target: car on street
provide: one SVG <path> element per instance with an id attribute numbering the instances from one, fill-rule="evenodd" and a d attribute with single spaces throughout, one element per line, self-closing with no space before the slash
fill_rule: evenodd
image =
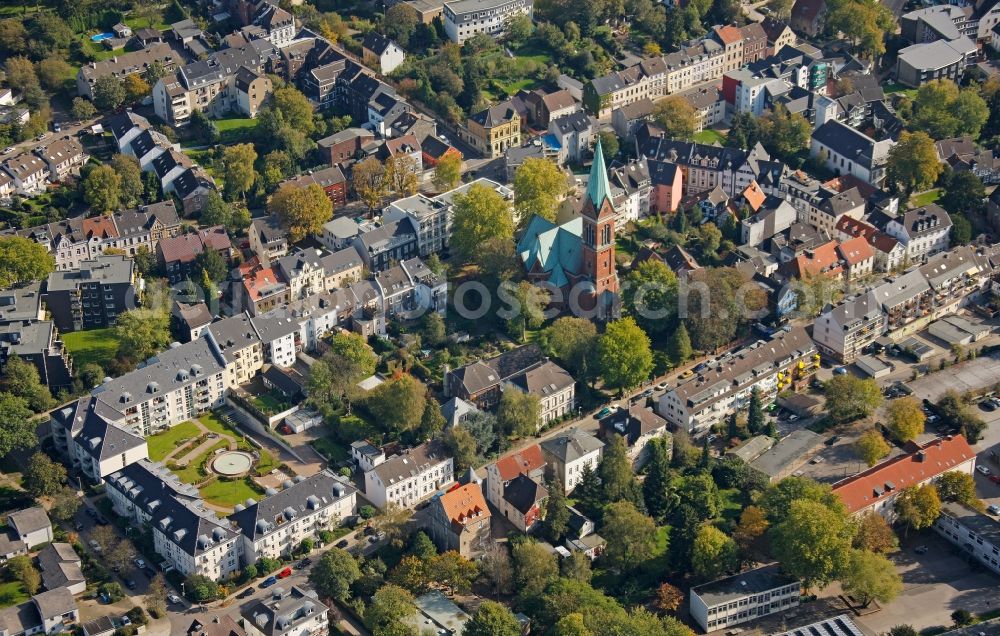
<path id="1" fill-rule="evenodd" d="M 3 154 L 8 154 L 14 151 L 16 149 L 13 147 L 8 147 L 3 150 Z"/>
<path id="2" fill-rule="evenodd" d="M 992 474 L 988 476 L 990 480 L 996 484 L 1000 485 L 1000 475 Z"/>
<path id="3" fill-rule="evenodd" d="M 131 579 L 125 579 L 125 583 L 127 588 L 131 590 L 135 590 L 137 586 L 135 580 L 130 578 Z"/>
<path id="4" fill-rule="evenodd" d="M 991 412 L 996 410 L 997 406 L 995 404 L 992 400 L 986 400 L 979 402 L 978 407 L 982 410 L 987 412 Z"/>
<path id="5" fill-rule="evenodd" d="M 309 567 L 312 563 L 311 559 L 307 558 L 304 558 L 295 565 L 295 569 L 300 570 Z"/>
<path id="6" fill-rule="evenodd" d="M 278 579 L 274 576 L 269 576 L 259 585 L 260 589 L 265 589 L 277 583 Z"/>
<path id="7" fill-rule="evenodd" d="M 136 558 L 133 562 L 136 568 L 140 569 L 140 570 L 144 569 L 146 564 L 142 558 Z"/>
<path id="8" fill-rule="evenodd" d="M 277 578 L 282 579 L 286 578 L 292 575 L 293 572 L 291 567 L 286 567 L 277 574 Z"/>
<path id="9" fill-rule="evenodd" d="M 648 389 L 644 391 L 638 396 L 641 398 L 647 398 L 653 395 L 653 389 Z"/>
<path id="10" fill-rule="evenodd" d="M 668 385 L 666 381 L 664 381 L 659 383 L 654 387 L 658 390 L 664 390 L 666 389 Z"/>
<path id="11" fill-rule="evenodd" d="M 926 545 L 922 545 L 915 548 L 914 551 L 917 554 L 925 554 L 928 550 L 927 546 Z"/>
<path id="12" fill-rule="evenodd" d="M 847 367 L 838 367 L 833 370 L 833 374 L 836 375 L 846 375 L 848 372 L 846 368 Z"/>
<path id="13" fill-rule="evenodd" d="M 813 458 L 809 460 L 809 463 L 815 465 L 820 463 L 824 461 L 823 457 L 819 455 L 818 455 L 813 457 Z"/>
<path id="14" fill-rule="evenodd" d="M 103 550 L 96 540 L 91 539 L 88 543 L 89 546 L 95 553 L 100 554 Z"/>
<path id="15" fill-rule="evenodd" d="M 679 376 L 682 380 L 683 379 L 689 378 L 694 375 L 695 371 L 689 369 L 685 371 Z"/>
<path id="16" fill-rule="evenodd" d="M 335 544 L 335 547 L 342 549 L 346 549 L 350 542 L 346 539 L 342 539 Z"/>
<path id="17" fill-rule="evenodd" d="M 996 515 L 994 516 L 1000 515 L 1000 507 L 996 504 L 992 504 L 987 508 L 987 512 L 992 515 Z"/>
<path id="18" fill-rule="evenodd" d="M 59 122 L 55 122 L 54 124 L 53 122 L 53 130 L 56 132 L 61 132 L 61 125 Z"/>
<path id="19" fill-rule="evenodd" d="M 827 439 L 825 443 L 827 446 L 831 446 L 835 444 L 836 444 L 836 442 L 840 440 L 841 436 L 837 435 L 834 435 Z"/>
<path id="20" fill-rule="evenodd" d="M 237 595 L 237 598 L 240 599 L 246 598 L 252 595 L 254 591 L 253 587 L 248 587 Z"/>
<path id="21" fill-rule="evenodd" d="M 985 476 L 987 476 L 991 474 L 991 470 L 987 467 L 981 465 L 976 467 L 976 470 L 980 473 Z"/>
<path id="22" fill-rule="evenodd" d="M 605 406 L 596 413 L 594 417 L 599 420 L 604 418 L 611 414 L 611 410 L 610 407 Z"/>
<path id="23" fill-rule="evenodd" d="M 174 594 L 170 594 L 169 596 L 168 594 L 167 600 L 172 604 L 179 604 L 182 602 L 181 598 Z"/>

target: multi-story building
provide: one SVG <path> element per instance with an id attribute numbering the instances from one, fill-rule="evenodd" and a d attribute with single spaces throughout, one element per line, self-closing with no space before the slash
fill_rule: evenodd
<path id="1" fill-rule="evenodd" d="M 663 97 L 667 94 L 667 64 L 663 57 L 649 57 L 626 69 L 593 79 L 584 85 L 583 102 L 587 112 L 602 122 L 610 121 L 613 111 L 645 99 L 654 100 Z"/>
<path id="2" fill-rule="evenodd" d="M 289 287 L 291 300 L 296 300 L 310 295 L 317 294 L 325 290 L 325 272 L 321 259 L 323 254 L 321 250 L 310 248 L 291 253 L 276 260 L 275 265 L 276 270 Z"/>
<path id="3" fill-rule="evenodd" d="M 420 256 L 425 258 L 446 248 L 450 242 L 453 213 L 453 207 L 440 198 L 431 198 L 419 193 L 412 196 L 396 200 L 391 203 L 383 216 L 386 222 L 396 221 L 406 216 L 410 217 L 419 228 L 418 247 Z"/>
<path id="4" fill-rule="evenodd" d="M 405 61 L 405 51 L 393 41 L 387 37 L 372 30 L 365 38 L 363 42 L 363 60 L 366 65 L 378 69 L 384 74 L 389 74 Z"/>
<path id="5" fill-rule="evenodd" d="M 486 156 L 493 159 L 503 156 L 505 150 L 512 147 L 518 147 L 521 143 L 521 117 L 509 99 L 498 104 L 490 106 L 470 116 L 466 124 L 466 133 L 467 141 L 475 148 Z M 463 1 L 477 2 L 481 0 L 463 0 Z"/>
<path id="6" fill-rule="evenodd" d="M 50 427 L 56 448 L 69 459 L 69 464 L 86 476 L 94 483 L 99 484 L 109 475 L 148 457 L 147 445 L 142 430 L 131 429 L 127 430 L 112 423 L 102 413 L 108 409 L 97 398 L 87 396 L 51 413 Z"/>
<path id="7" fill-rule="evenodd" d="M 4 626 L 3 635 L 53 634 L 72 632 L 79 620 L 79 610 L 72 592 L 64 586 L 33 595 L 30 600 L 6 608 L 0 613 Z"/>
<path id="8" fill-rule="evenodd" d="M 504 383 L 514 381 L 515 377 L 541 365 L 546 361 L 540 349 L 535 345 L 527 345 L 509 351 L 491 359 L 476 361 L 448 372 L 444 380 L 444 390 L 446 398 L 456 396 L 476 405 L 480 410 L 489 410 L 498 405 L 502 394 Z"/>
<path id="9" fill-rule="evenodd" d="M 916 268 L 871 290 L 881 305 L 886 315 L 888 332 L 902 335 L 916 330 L 920 325 L 930 322 L 930 317 L 933 307 L 933 299 L 934 293 L 922 272 Z"/>
<path id="10" fill-rule="evenodd" d="M 994 573 L 1000 574 L 1000 522 L 982 513 L 958 503 L 947 502 L 942 505 L 941 514 L 933 526 L 935 531 Z"/>
<path id="11" fill-rule="evenodd" d="M 962 246 L 950 251 L 938 254 L 928 259 L 927 263 L 919 268 L 934 293 L 934 310 L 930 317 L 935 318 L 955 313 L 959 306 L 975 299 L 979 291 L 985 288 L 991 269 L 983 256 L 979 255 L 972 246 Z"/>
<path id="12" fill-rule="evenodd" d="M 647 160 L 675 164 L 682 170 L 685 192 L 685 196 L 692 196 L 721 187 L 724 193 L 731 198 L 739 197 L 752 182 L 756 181 L 765 193 L 774 194 L 774 188 L 770 185 L 780 180 L 780 173 L 784 171 L 784 165 L 779 162 L 771 161 L 771 157 L 760 144 L 749 150 L 722 147 L 670 140 L 662 136 L 650 136 L 639 144 L 639 151 Z"/>
<path id="13" fill-rule="evenodd" d="M 280 220 L 274 214 L 253 220 L 248 231 L 248 238 L 251 250 L 265 263 L 269 263 L 275 259 L 285 256 L 288 252 L 288 240 L 286 232 L 281 226 Z"/>
<path id="14" fill-rule="evenodd" d="M 184 576 L 201 575 L 217 581 L 225 579 L 241 567 L 239 538 L 230 525 L 206 508 L 197 490 L 160 465 L 143 459 L 106 477 L 106 491 L 116 513 L 138 528 L 148 528 L 152 531 L 154 548 L 167 564 Z"/>
<path id="15" fill-rule="evenodd" d="M 225 370 L 224 375 L 226 388 L 234 388 L 247 383 L 262 368 L 265 361 L 262 342 L 254 327 L 253 321 L 248 311 L 210 324 L 206 330 L 211 336 L 225 362 Z"/>
<path id="16" fill-rule="evenodd" d="M 470 483 L 445 493 L 434 500 L 429 506 L 430 524 L 430 534 L 441 551 L 456 551 L 462 556 L 470 559 L 479 556 L 492 541 L 491 532 L 491 514 L 478 483 Z"/>
<path id="17" fill-rule="evenodd" d="M 743 56 L 745 64 L 753 63 L 768 56 L 768 34 L 759 22 L 751 22 L 739 28 L 740 33 L 743 41 Z"/>
<path id="18" fill-rule="evenodd" d="M 581 480 L 586 470 L 596 471 L 605 444 L 592 435 L 574 427 L 559 436 L 545 440 L 540 443 L 544 458 L 549 466 L 548 470 L 561 479 L 567 494 L 571 492 Z"/>
<path id="19" fill-rule="evenodd" d="M 209 248 L 217 252 L 227 261 L 232 251 L 232 244 L 224 227 L 220 225 L 198 230 L 196 233 L 184 234 L 159 241 L 156 247 L 156 257 L 162 272 L 166 273 L 168 280 L 172 283 L 178 283 L 189 277 L 199 255 Z"/>
<path id="20" fill-rule="evenodd" d="M 161 239 L 176 236 L 182 228 L 173 199 L 142 206 L 136 209 L 114 214 L 111 218 L 115 226 L 117 235 L 111 242 L 110 247 L 122 250 L 126 255 L 133 256 L 143 247 L 150 253 L 155 252 L 155 247 Z M 97 257 L 96 250 L 91 253 L 91 258 Z"/>
<path id="21" fill-rule="evenodd" d="M 44 160 L 32 154 L 25 152 L 7 159 L 2 163 L 2 167 L 12 180 L 12 185 L 18 194 L 32 196 L 41 192 L 47 187 L 50 170 Z"/>
<path id="22" fill-rule="evenodd" d="M 590 155 L 597 129 L 594 119 L 588 113 L 580 110 L 550 120 L 548 130 L 549 134 L 545 139 L 552 138 L 557 142 L 558 146 L 555 153 L 557 163 L 562 164 L 567 162 L 582 163 Z"/>
<path id="23" fill-rule="evenodd" d="M 922 445 L 909 441 L 904 448 L 905 453 L 886 460 L 862 472 L 833 484 L 833 492 L 843 502 L 849 514 L 856 516 L 870 512 L 876 512 L 891 521 L 895 518 L 894 501 L 904 489 L 921 486 L 930 483 L 942 474 L 948 472 L 961 472 L 972 475 L 975 468 L 976 454 L 962 435 L 935 439 Z"/>
<path id="24" fill-rule="evenodd" d="M 648 444 L 651 440 L 659 438 L 666 439 L 672 453 L 672 436 L 669 431 L 666 420 L 655 414 L 652 410 L 640 404 L 625 408 L 619 406 L 608 415 L 599 420 L 599 435 L 607 441 L 614 435 L 621 436 L 626 446 L 628 456 L 635 470 L 641 469 L 648 460 Z"/>
<path id="25" fill-rule="evenodd" d="M 381 309 L 387 316 L 405 320 L 419 317 L 428 312 L 442 313 L 446 310 L 447 300 L 447 282 L 445 278 L 434 273 L 418 258 L 402 261 L 397 265 L 374 275 L 374 286 L 379 294 Z"/>
<path id="26" fill-rule="evenodd" d="M 535 444 L 502 457 L 486 467 L 486 498 L 507 518 L 509 516 L 505 509 L 504 495 L 509 484 L 522 475 L 537 482 L 544 482 L 546 462 L 540 446 Z"/>
<path id="27" fill-rule="evenodd" d="M 183 61 L 180 55 L 168 44 L 160 42 L 134 52 L 117 55 L 109 59 L 90 63 L 83 66 L 79 69 L 76 80 L 78 95 L 93 100 L 93 86 L 101 77 L 111 76 L 123 81 L 127 76 L 144 72 L 151 65 L 157 62 L 161 64 L 166 72 L 170 72 Z"/>
<path id="28" fill-rule="evenodd" d="M 885 232 L 900 241 L 906 249 L 908 259 L 912 262 L 920 262 L 926 260 L 929 256 L 948 249 L 950 232 L 952 225 L 949 213 L 936 204 L 929 205 L 906 211 L 903 215 L 892 218 L 885 224 Z"/>
<path id="29" fill-rule="evenodd" d="M 276 586 L 266 598 L 251 603 L 241 610 L 243 628 L 248 636 L 321 636 L 329 633 L 329 620 L 328 615 L 330 608 L 321 601 L 317 593 L 310 589 L 293 585 L 288 592 L 281 586 Z"/>
<path id="30" fill-rule="evenodd" d="M 530 19 L 533 13 L 533 0 L 457 0 L 445 3 L 442 14 L 445 31 L 451 41 L 462 44 L 470 38 L 481 33 L 498 36 L 503 33 L 508 20 L 517 15 L 525 15 Z"/>
<path id="31" fill-rule="evenodd" d="M 723 65 L 722 72 L 725 73 L 744 66 L 744 41 L 743 34 L 739 28 L 731 25 L 724 25 L 722 26 L 716 26 L 713 30 L 712 35 L 723 47 Z"/>
<path id="32" fill-rule="evenodd" d="M 454 468 L 453 459 L 442 444 L 436 441 L 429 441 L 391 457 L 364 473 L 366 498 L 379 508 L 384 508 L 391 504 L 410 509 L 436 492 L 454 482 Z"/>
<path id="33" fill-rule="evenodd" d="M 35 148 L 35 154 L 45 162 L 49 170 L 49 180 L 55 182 L 61 181 L 71 175 L 79 174 L 80 168 L 89 160 L 89 155 L 85 152 L 81 143 L 74 137 L 67 135 Z"/>
<path id="34" fill-rule="evenodd" d="M 813 329 L 813 338 L 822 354 L 832 357 L 842 363 L 851 363 L 860 355 L 863 349 L 880 337 L 886 326 L 886 317 L 881 305 L 874 293 L 867 293 L 855 299 L 847 301 L 820 314 L 816 319 Z"/>
<path id="35" fill-rule="evenodd" d="M 21 542 L 27 550 L 32 550 L 36 547 L 53 541 L 52 525 L 44 509 L 40 505 L 11 512 L 7 515 L 7 521 L 14 540 Z"/>
<path id="36" fill-rule="evenodd" d="M 333 529 L 355 512 L 357 491 L 348 481 L 326 469 L 310 477 L 300 476 L 285 482 L 281 490 L 268 489 L 264 498 L 258 502 L 251 499 L 237 506 L 227 520 L 238 531 L 243 561 L 247 566 L 264 557 L 275 559 L 291 554 L 306 539 L 315 539 L 319 532 Z"/>
<path id="37" fill-rule="evenodd" d="M 644 157 L 640 157 L 616 168 L 611 169 L 609 175 L 609 184 L 611 188 L 611 196 L 616 215 L 616 226 L 624 226 L 629 222 L 635 222 L 644 217 L 650 212 L 652 203 L 653 183 L 648 162 Z"/>
<path id="38" fill-rule="evenodd" d="M 884 180 L 889 151 L 896 144 L 891 138 L 877 141 L 861 132 L 836 120 L 829 120 L 812 132 L 810 156 L 823 161 L 827 168 L 839 175 L 852 175 L 872 185 L 878 185 Z"/>
<path id="39" fill-rule="evenodd" d="M 420 232 L 417 224 L 411 216 L 403 216 L 397 220 L 386 223 L 379 227 L 363 233 L 353 238 L 353 245 L 360 255 L 369 271 L 376 272 L 388 269 L 394 262 L 418 256 L 418 250 Z"/>
<path id="40" fill-rule="evenodd" d="M 725 60 L 725 47 L 712 39 L 707 38 L 691 46 L 687 47 L 662 57 L 666 67 L 665 90 L 667 95 L 683 91 L 696 85 L 716 80 L 722 77 Z"/>
<path id="41" fill-rule="evenodd" d="M 968 65 L 975 62 L 978 52 L 976 45 L 967 37 L 962 36 L 953 40 L 938 40 L 925 44 L 914 44 L 899 51 L 895 68 L 895 78 L 901 84 L 913 87 L 919 87 L 931 81 L 946 79 L 954 81 L 959 81 Z"/>
<path id="42" fill-rule="evenodd" d="M 53 321 L 59 330 L 65 332 L 85 329 L 104 328 L 114 325 L 119 314 L 136 306 L 137 295 L 135 287 L 136 277 L 133 260 L 121 255 L 101 256 L 91 260 L 81 261 L 79 269 L 52 272 L 48 278 L 45 302 Z"/>
<path id="43" fill-rule="evenodd" d="M 0 325 L 0 371 L 5 370 L 8 362 L 14 356 L 33 365 L 38 372 L 40 381 L 50 389 L 54 394 L 60 389 L 71 387 L 73 379 L 72 361 L 59 336 L 58 330 L 51 321 L 10 321 Z"/>
<path id="44" fill-rule="evenodd" d="M 540 427 L 554 420 L 575 413 L 575 380 L 567 371 L 553 362 L 547 360 L 541 364 L 513 376 L 505 382 L 505 386 L 511 386 L 527 394 L 539 397 L 539 416 L 538 423 Z"/>
<path id="45" fill-rule="evenodd" d="M 704 430 L 721 421 L 733 412 L 746 407 L 753 389 L 758 389 L 763 400 L 767 401 L 783 390 L 796 388 L 805 384 L 819 366 L 819 355 L 813 342 L 804 329 L 797 327 L 787 332 L 780 331 L 768 341 L 760 341 L 722 357 L 717 363 L 694 378 L 669 391 L 661 397 L 657 405 L 657 412 L 674 426 L 681 427 L 690 432 Z"/>
<path id="46" fill-rule="evenodd" d="M 801 593 L 801 583 L 793 577 L 783 574 L 778 564 L 771 564 L 691 588 L 689 606 L 691 617 L 707 632 L 712 632 L 756 619 L 774 613 L 783 611 L 799 605 Z"/>

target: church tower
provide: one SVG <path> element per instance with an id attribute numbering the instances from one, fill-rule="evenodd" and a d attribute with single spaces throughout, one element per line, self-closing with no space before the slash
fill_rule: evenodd
<path id="1" fill-rule="evenodd" d="M 606 293 L 617 294 L 618 288 L 615 260 L 615 211 L 610 198 L 610 187 L 604 160 L 600 138 L 597 142 L 585 199 L 581 213 L 583 222 L 582 248 L 583 256 L 583 274 L 595 285 L 595 298 L 600 298 Z"/>

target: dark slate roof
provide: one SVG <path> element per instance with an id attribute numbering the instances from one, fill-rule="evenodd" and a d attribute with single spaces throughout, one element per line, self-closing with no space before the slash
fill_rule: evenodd
<path id="1" fill-rule="evenodd" d="M 863 165 L 870 166 L 872 160 L 873 140 L 855 129 L 835 120 L 829 120 L 813 132 L 811 137 L 840 155 Z"/>
<path id="2" fill-rule="evenodd" d="M 524 474 L 519 474 L 516 478 L 510 481 L 504 488 L 503 497 L 508 503 L 522 514 L 526 514 L 548 496 L 547 489 Z"/>
<path id="3" fill-rule="evenodd" d="M 395 43 L 390 39 L 372 30 L 364 39 L 363 43 L 363 47 L 371 51 L 377 55 L 381 55 L 391 46 Z"/>
<path id="4" fill-rule="evenodd" d="M 81 447 L 96 460 L 100 461 L 104 460 L 145 444 L 145 439 L 110 423 L 95 412 L 96 401 L 89 397 L 80 399 L 80 407 L 84 408 L 84 401 L 86 404 L 83 419 L 76 442 Z"/>
<path id="5" fill-rule="evenodd" d="M 489 107 L 470 116 L 470 120 L 475 122 L 486 128 L 497 126 L 519 117 L 518 113 L 510 99 L 495 105 Z"/>
<path id="6" fill-rule="evenodd" d="M 326 469 L 310 477 L 294 482 L 287 482 L 284 489 L 273 494 L 258 502 L 248 500 L 245 509 L 238 510 L 229 516 L 229 520 L 238 526 L 240 532 L 251 540 L 256 540 L 278 529 L 309 512 L 321 509 L 344 497 L 350 496 L 356 489 Z"/>
<path id="7" fill-rule="evenodd" d="M 572 462 L 596 450 L 602 449 L 605 444 L 589 433 L 574 428 L 561 435 L 541 442 L 540 446 L 547 452 L 557 457 L 565 464 Z"/>

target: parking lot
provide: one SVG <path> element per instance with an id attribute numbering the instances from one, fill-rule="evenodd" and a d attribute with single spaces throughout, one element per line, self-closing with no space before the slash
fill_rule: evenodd
<path id="1" fill-rule="evenodd" d="M 947 390 L 954 390 L 963 393 L 967 391 L 991 386 L 1000 382 L 1000 356 L 985 356 L 921 377 L 907 383 L 921 398 L 926 398 L 935 401 L 943 395 Z"/>

